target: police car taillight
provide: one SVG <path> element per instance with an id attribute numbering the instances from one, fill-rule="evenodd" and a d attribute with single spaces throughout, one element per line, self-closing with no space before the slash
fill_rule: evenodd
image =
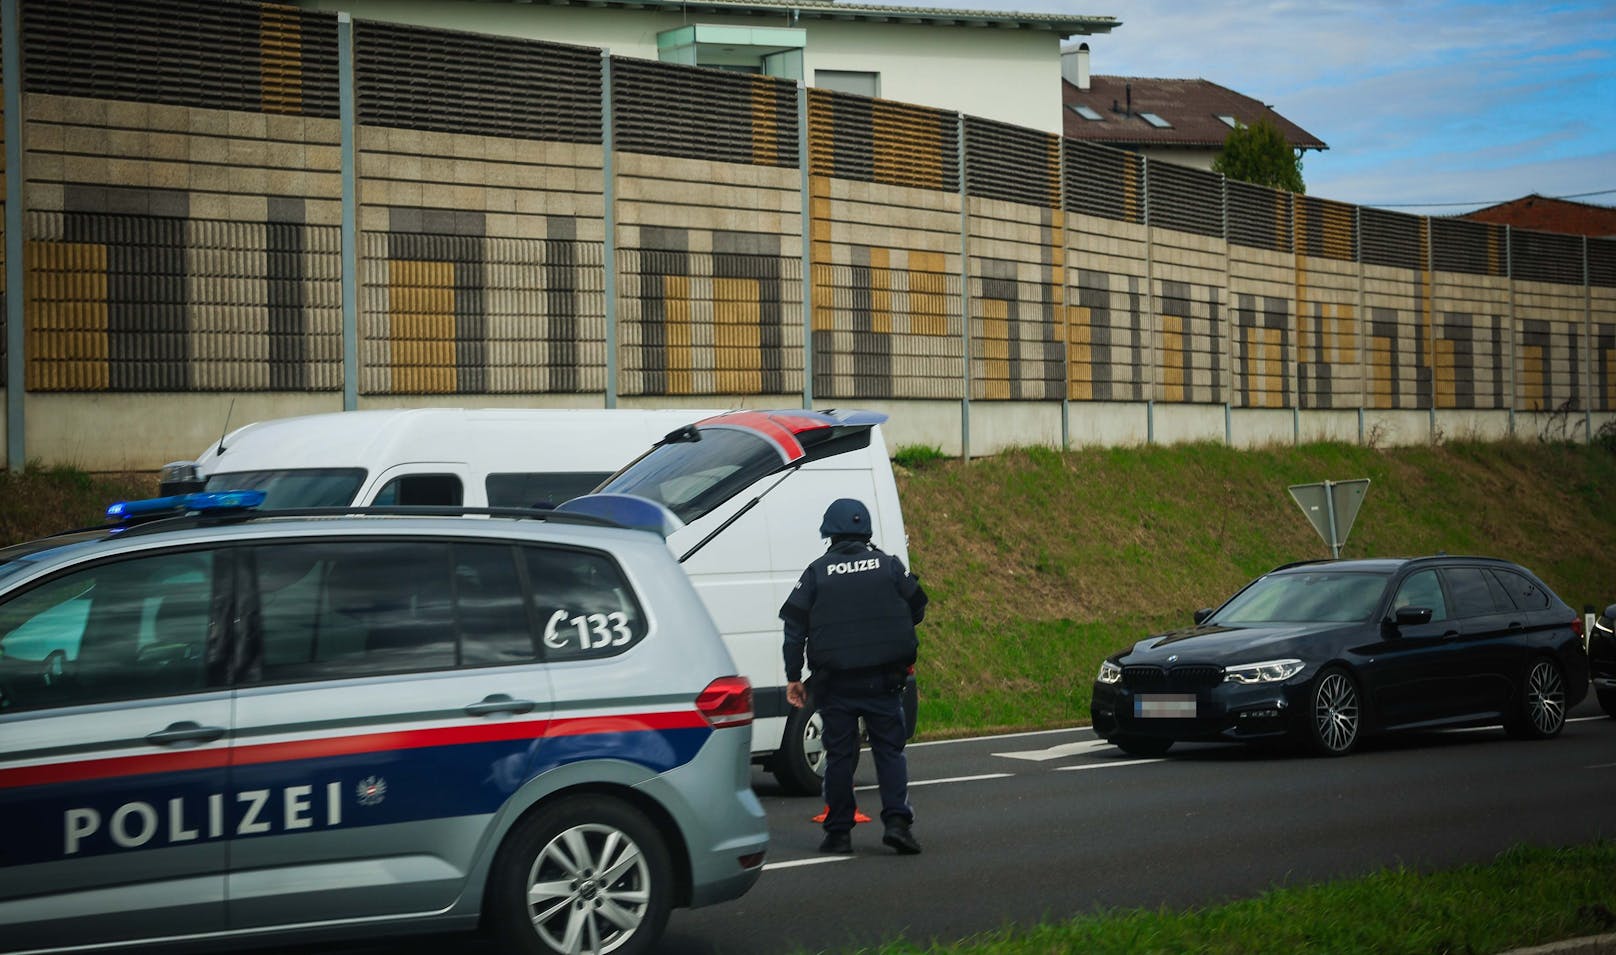
<path id="1" fill-rule="evenodd" d="M 745 677 L 729 676 L 713 680 L 698 696 L 696 702 L 697 708 L 714 728 L 745 726 L 752 724 L 754 716 L 752 686 Z"/>

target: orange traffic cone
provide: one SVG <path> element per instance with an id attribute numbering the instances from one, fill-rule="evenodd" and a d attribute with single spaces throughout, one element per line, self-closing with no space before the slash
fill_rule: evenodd
<path id="1" fill-rule="evenodd" d="M 872 822 L 872 818 L 855 808 L 854 820 L 855 824 Z M 828 813 L 828 804 L 820 813 L 811 818 L 810 822 L 823 823 L 827 817 Z"/>

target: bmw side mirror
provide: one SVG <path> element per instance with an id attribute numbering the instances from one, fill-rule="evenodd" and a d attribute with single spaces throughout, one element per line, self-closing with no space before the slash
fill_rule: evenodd
<path id="1" fill-rule="evenodd" d="M 1420 625 L 1430 623 L 1433 615 L 1432 608 L 1416 607 L 1402 607 L 1397 609 L 1395 616 L 1395 621 L 1398 626 Z"/>
<path id="2" fill-rule="evenodd" d="M 1211 616 L 1213 612 L 1213 608 L 1203 608 L 1195 611 L 1193 615 L 1193 622 L 1198 625 L 1202 623 Z"/>

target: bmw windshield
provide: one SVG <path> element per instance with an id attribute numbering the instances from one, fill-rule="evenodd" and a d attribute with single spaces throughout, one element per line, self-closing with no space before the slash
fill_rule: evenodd
<path id="1" fill-rule="evenodd" d="M 363 469 L 296 469 L 224 472 L 208 475 L 204 489 L 208 491 L 247 490 L 262 490 L 267 495 L 261 509 L 343 506 L 351 504 L 364 482 L 366 473 Z"/>
<path id="2" fill-rule="evenodd" d="M 1322 570 L 1270 574 L 1260 578 L 1231 599 L 1205 622 L 1209 625 L 1230 627 L 1298 623 L 1360 623 L 1370 621 L 1378 608 L 1390 577 L 1380 573 L 1328 571 Z"/>

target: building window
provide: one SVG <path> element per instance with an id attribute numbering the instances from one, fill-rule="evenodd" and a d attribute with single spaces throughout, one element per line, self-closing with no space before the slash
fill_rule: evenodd
<path id="1" fill-rule="evenodd" d="M 1085 105 L 1073 105 L 1068 108 L 1087 121 L 1102 121 L 1103 117 L 1100 113 Z"/>
<path id="2" fill-rule="evenodd" d="M 834 70 L 815 70 L 815 86 L 819 88 L 851 93 L 869 97 L 878 97 L 880 93 L 880 72 Z"/>
<path id="3" fill-rule="evenodd" d="M 1160 116 L 1152 112 L 1143 112 L 1139 114 L 1147 123 L 1156 128 L 1171 128 L 1171 124 Z"/>
<path id="4" fill-rule="evenodd" d="M 658 33 L 658 57 L 661 61 L 779 77 L 795 81 L 803 78 L 802 58 L 807 32 L 801 28 L 739 27 L 705 24 L 694 24 Z"/>

